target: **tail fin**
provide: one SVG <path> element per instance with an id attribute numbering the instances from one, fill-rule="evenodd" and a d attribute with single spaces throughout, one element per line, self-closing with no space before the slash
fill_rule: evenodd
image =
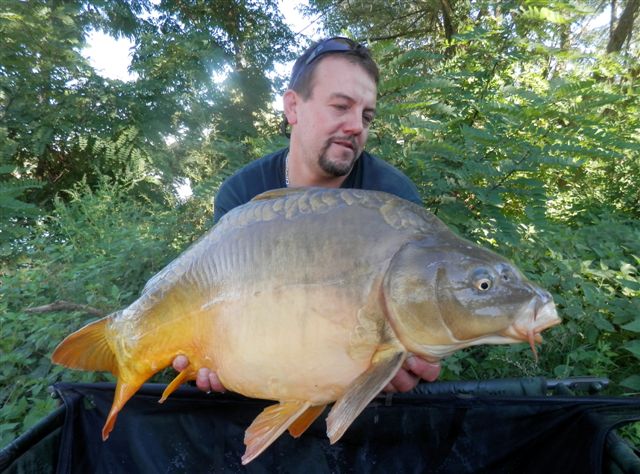
<path id="1" fill-rule="evenodd" d="M 117 376 L 118 370 L 116 358 L 105 337 L 105 326 L 111 317 L 106 317 L 85 326 L 79 330 L 66 337 L 57 347 L 52 354 L 52 361 L 57 364 L 63 365 L 70 368 L 95 371 L 108 371 Z"/>
<path id="2" fill-rule="evenodd" d="M 65 338 L 54 351 L 52 355 L 53 362 L 70 368 L 95 371 L 109 371 L 117 377 L 117 383 L 113 403 L 102 432 L 103 441 L 107 439 L 115 424 L 117 416 L 126 403 L 147 379 L 153 375 L 154 371 L 150 366 L 147 371 L 137 372 L 132 372 L 130 367 L 126 365 L 118 367 L 117 359 L 105 336 L 106 326 L 113 316 L 109 316 L 89 324 Z"/>

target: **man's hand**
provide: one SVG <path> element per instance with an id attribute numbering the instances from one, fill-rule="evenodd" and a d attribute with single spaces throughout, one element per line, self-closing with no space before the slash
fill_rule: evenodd
<path id="1" fill-rule="evenodd" d="M 436 380 L 440 372 L 440 365 L 436 363 L 430 363 L 416 356 L 410 356 L 388 385 L 384 389 L 385 392 L 405 392 L 413 389 L 421 379 L 431 382 Z M 207 392 L 211 391 L 224 392 L 225 388 L 220 381 L 216 373 L 206 368 L 200 368 L 197 373 L 196 384 L 199 389 Z M 189 362 L 186 356 L 180 355 L 173 360 L 173 368 L 179 372 L 187 368 Z"/>
<path id="2" fill-rule="evenodd" d="M 440 364 L 428 362 L 417 356 L 412 355 L 407 359 L 391 381 L 383 390 L 388 393 L 405 392 L 412 390 L 418 383 L 422 379 L 431 382 L 435 381 L 438 377 L 440 373 Z"/>

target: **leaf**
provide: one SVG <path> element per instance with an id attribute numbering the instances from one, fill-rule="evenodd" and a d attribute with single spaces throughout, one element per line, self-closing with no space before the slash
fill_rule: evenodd
<path id="1" fill-rule="evenodd" d="M 499 141 L 499 138 L 492 134 L 486 130 L 473 127 L 469 127 L 465 125 L 462 129 L 462 135 L 470 141 L 479 143 L 485 145 L 493 145 Z"/>
<path id="2" fill-rule="evenodd" d="M 637 358 L 640 359 L 640 340 L 634 340 L 629 342 L 625 343 L 623 347 L 630 352 Z"/>
<path id="3" fill-rule="evenodd" d="M 624 329 L 633 332 L 640 332 L 640 316 L 632 322 L 621 326 Z"/>
<path id="4" fill-rule="evenodd" d="M 640 375 L 631 375 L 620 382 L 620 385 L 631 389 L 635 391 L 640 391 Z"/>
<path id="5" fill-rule="evenodd" d="M 615 327 L 607 320 L 601 315 L 597 314 L 593 317 L 593 321 L 596 327 L 602 331 L 613 332 L 615 331 Z"/>
<path id="6" fill-rule="evenodd" d="M 568 365 L 563 364 L 563 365 L 556 366 L 553 370 L 553 374 L 557 377 L 560 378 L 564 378 L 569 376 L 572 372 L 571 367 Z"/>
<path id="7" fill-rule="evenodd" d="M 544 21 L 551 23 L 558 24 L 564 24 L 569 23 L 569 19 L 565 17 L 559 13 L 546 7 L 539 7 L 531 6 L 523 9 L 523 17 L 533 20 Z"/>

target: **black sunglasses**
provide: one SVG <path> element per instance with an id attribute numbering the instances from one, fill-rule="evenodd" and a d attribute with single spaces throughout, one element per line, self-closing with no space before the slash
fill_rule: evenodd
<path id="1" fill-rule="evenodd" d="M 304 62 L 299 63 L 297 70 L 294 69 L 289 85 L 289 89 L 293 87 L 299 78 L 308 66 L 324 54 L 331 53 L 336 53 L 354 51 L 358 51 L 362 49 L 367 50 L 365 46 L 345 37 L 333 37 L 321 41 L 310 53 Z"/>

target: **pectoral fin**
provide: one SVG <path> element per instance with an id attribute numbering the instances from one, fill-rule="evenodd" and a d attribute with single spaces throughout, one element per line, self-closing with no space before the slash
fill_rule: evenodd
<path id="1" fill-rule="evenodd" d="M 245 465 L 251 461 L 260 454 L 272 443 L 300 416 L 310 407 L 310 403 L 301 401 L 290 401 L 270 406 L 263 410 L 247 429 L 245 433 L 244 442 L 246 446 L 245 452 L 242 458 L 242 464 Z"/>
<path id="2" fill-rule="evenodd" d="M 350 425 L 368 404 L 388 383 L 400 368 L 406 357 L 407 353 L 394 347 L 377 353 L 373 356 L 372 366 L 355 380 L 344 395 L 335 403 L 327 418 L 327 434 L 332 445 L 339 440 Z"/>

